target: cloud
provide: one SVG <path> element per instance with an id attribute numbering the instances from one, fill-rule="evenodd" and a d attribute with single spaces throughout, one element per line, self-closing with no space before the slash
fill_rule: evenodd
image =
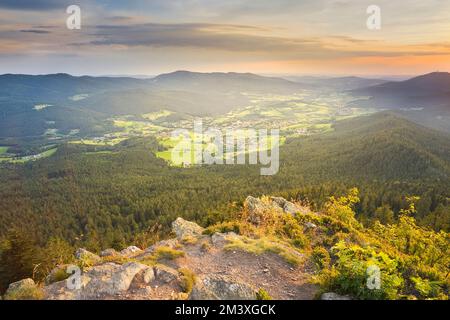
<path id="1" fill-rule="evenodd" d="M 390 57 L 412 55 L 432 55 L 438 52 L 427 50 L 426 46 L 389 46 L 379 40 L 374 41 L 358 39 L 346 36 L 306 37 L 284 37 L 268 36 L 264 34 L 271 34 L 269 29 L 252 26 L 203 23 L 167 24 L 157 23 L 146 23 L 144 24 L 105 25 L 99 25 L 92 27 L 91 40 L 83 43 L 74 43 L 73 45 L 93 46 L 93 47 L 116 46 L 123 48 L 143 47 L 166 48 L 195 48 L 205 50 L 216 50 L 245 54 L 256 54 L 262 56 L 286 59 L 330 59 L 342 57 L 360 57 L 377 56 Z"/>
<path id="2" fill-rule="evenodd" d="M 48 34 L 52 32 L 46 30 L 30 29 L 23 29 L 25 30 L 20 30 L 20 32 L 27 33 L 44 34 Z"/>
<path id="3" fill-rule="evenodd" d="M 256 33 L 261 33 L 267 29 L 252 26 L 199 23 L 169 24 L 145 23 L 147 24 L 117 25 L 99 25 L 94 27 L 95 31 L 91 34 L 95 39 L 84 44 L 87 45 L 104 46 L 113 45 L 117 45 L 129 47 L 144 46 L 149 47 L 188 47 L 243 52 L 279 52 L 293 50 L 307 52 L 315 52 L 321 48 L 321 42 L 315 39 L 297 39 L 281 38 L 259 35 Z"/>
<path id="4" fill-rule="evenodd" d="M 40 1 L 32 0 L 2 0 L 0 3 L 0 8 L 10 9 L 15 10 L 31 10 L 40 11 L 54 9 L 61 9 L 65 8 L 65 5 L 70 1 L 62 0 L 64 1 L 58 0 L 38 0 Z"/>

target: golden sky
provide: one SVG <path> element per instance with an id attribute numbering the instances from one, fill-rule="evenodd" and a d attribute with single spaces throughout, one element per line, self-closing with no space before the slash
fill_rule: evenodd
<path id="1" fill-rule="evenodd" d="M 227 0 L 132 0 L 128 1 L 108 0 L 79 0 L 82 16 L 82 30 L 67 30 L 65 22 L 67 16 L 65 9 L 73 1 L 57 0 L 2 0 L 0 4 L 0 73 L 44 73 L 65 72 L 75 74 L 109 75 L 116 74 L 145 74 L 150 75 L 177 70 L 253 72 L 263 74 L 381 75 L 413 75 L 436 71 L 450 71 L 450 0 L 406 0 L 398 1 L 376 0 Z M 368 5 L 377 4 L 381 10 L 381 30 L 369 30 L 366 25 Z"/>

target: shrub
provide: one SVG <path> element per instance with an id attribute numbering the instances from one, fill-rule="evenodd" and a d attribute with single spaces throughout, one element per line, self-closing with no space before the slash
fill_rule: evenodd
<path id="1" fill-rule="evenodd" d="M 181 268 L 178 270 L 182 276 L 181 277 L 181 286 L 183 291 L 188 294 L 191 292 L 196 281 L 196 277 L 194 273 L 190 270 L 186 268 Z"/>
<path id="2" fill-rule="evenodd" d="M 194 245 L 198 242 L 198 238 L 195 237 L 191 235 L 187 235 L 185 236 L 181 239 L 181 242 L 184 244 L 190 245 Z"/>
<path id="3" fill-rule="evenodd" d="M 180 257 L 182 257 L 186 254 L 184 252 L 179 250 L 173 249 L 169 247 L 161 246 L 156 249 L 153 255 L 154 255 L 155 260 L 159 261 L 160 260 L 173 260 Z"/>
<path id="4" fill-rule="evenodd" d="M 298 248 L 305 248 L 309 243 L 309 239 L 305 236 L 303 232 L 303 228 L 298 222 L 295 218 L 289 215 L 284 215 L 280 217 L 280 223 L 278 229 L 276 233 L 281 236 L 290 239 L 290 243 L 294 246 Z"/>
<path id="5" fill-rule="evenodd" d="M 233 232 L 237 234 L 242 234 L 241 231 L 242 231 L 243 223 L 239 221 L 235 220 L 234 221 L 230 221 L 221 223 L 211 226 L 206 229 L 205 228 L 204 234 L 208 235 L 212 235 L 215 233 L 224 233 Z"/>
<path id="6" fill-rule="evenodd" d="M 435 298 L 439 296 L 442 292 L 441 283 L 437 281 L 431 281 L 427 279 L 423 279 L 419 277 L 411 277 L 411 280 L 414 284 L 415 289 L 417 290 L 421 297 L 426 298 Z"/>
<path id="7" fill-rule="evenodd" d="M 204 252 L 206 252 L 210 250 L 211 246 L 210 242 L 208 241 L 202 241 L 201 246 L 201 250 Z"/>
<path id="8" fill-rule="evenodd" d="M 62 281 L 67 279 L 68 277 L 69 279 L 70 274 L 66 272 L 66 266 L 60 266 L 62 267 L 57 267 L 57 269 L 55 271 L 51 272 L 47 280 L 49 284 Z"/>
<path id="9" fill-rule="evenodd" d="M 323 247 L 318 246 L 320 247 L 315 247 L 312 253 L 311 257 L 317 269 L 320 270 L 329 268 L 331 260 L 330 256 L 327 250 Z"/>
<path id="10" fill-rule="evenodd" d="M 398 269 L 399 261 L 390 257 L 382 251 L 378 252 L 374 249 L 370 247 L 363 248 L 356 245 L 347 244 L 344 242 L 340 242 L 331 249 L 337 259 L 336 263 L 332 266 L 332 271 L 326 273 L 327 277 L 325 285 L 328 289 L 337 291 L 341 293 L 348 294 L 360 299 L 396 299 L 403 284 L 403 279 Z M 371 289 L 367 286 L 369 277 L 368 271 L 370 266 L 375 266 L 379 268 L 380 272 L 380 288 Z"/>
<path id="11" fill-rule="evenodd" d="M 272 300 L 272 298 L 266 290 L 262 288 L 260 288 L 256 294 L 257 301 L 258 300 Z"/>

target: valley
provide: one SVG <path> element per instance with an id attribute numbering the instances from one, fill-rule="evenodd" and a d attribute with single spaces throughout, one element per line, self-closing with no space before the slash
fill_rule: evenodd
<path id="1" fill-rule="evenodd" d="M 363 115 L 368 115 L 377 111 L 373 108 L 345 107 L 349 103 L 355 99 L 347 94 L 304 90 L 302 92 L 290 95 L 254 93 L 242 93 L 248 100 L 248 105 L 237 107 L 226 113 L 215 116 L 196 116 L 190 115 L 188 109 L 186 114 L 163 109 L 153 112 L 142 114 L 114 116 L 103 120 L 105 129 L 102 135 L 83 135 L 82 129 L 73 127 L 65 133 L 55 127 L 56 121 L 46 120 L 47 128 L 41 137 L 35 137 L 39 147 L 44 148 L 51 143 L 61 144 L 65 143 L 95 146 L 113 146 L 127 139 L 141 137 L 155 136 L 167 150 L 157 153 L 160 157 L 171 162 L 169 155 L 175 141 L 170 141 L 171 132 L 176 129 L 183 129 L 192 130 L 194 119 L 201 120 L 206 127 L 218 129 L 224 131 L 228 129 L 279 129 L 282 138 L 305 136 L 332 131 L 336 121 Z M 36 155 L 29 154 L 26 141 L 18 145 L 21 151 L 17 154 L 10 154 L 2 158 L 4 162 L 22 162 L 31 161 L 41 158 Z"/>
<path id="2" fill-rule="evenodd" d="M 362 230 L 370 235 L 369 240 L 375 246 L 386 242 L 385 232 L 412 232 L 421 246 L 431 237 L 442 243 L 434 248 L 443 255 L 450 224 L 450 140 L 446 129 L 434 128 L 436 112 L 427 108 L 390 109 L 364 105 L 369 98 L 355 95 L 339 80 L 329 87 L 320 87 L 278 79 L 232 74 L 198 74 L 185 72 L 161 76 L 157 80 L 103 79 L 88 78 L 90 83 L 100 81 L 102 90 L 90 90 L 82 84 L 77 91 L 71 85 L 55 97 L 36 97 L 27 102 L 4 95 L 0 105 L 0 236 L 0 290 L 4 291 L 10 282 L 31 276 L 33 265 L 43 263 L 47 269 L 55 266 L 48 252 L 64 252 L 64 261 L 72 261 L 75 248 L 85 248 L 96 253 L 108 248 L 120 250 L 130 245 L 145 248 L 171 237 L 171 225 L 179 216 L 203 227 L 226 232 L 233 231 L 244 237 L 240 241 L 229 243 L 233 250 L 261 254 L 278 265 L 286 252 L 305 255 L 308 269 L 315 253 L 329 255 L 341 245 L 340 238 L 357 239 L 365 251 L 366 237 L 360 238 Z M 170 138 L 174 129 L 186 129 L 189 136 L 194 137 L 194 120 L 202 120 L 204 128 L 216 128 L 223 132 L 229 129 L 280 129 L 279 170 L 274 176 L 261 176 L 260 165 L 245 164 L 192 166 L 174 162 L 172 151 L 178 141 Z M 247 205 L 244 200 L 251 196 L 267 200 L 267 195 L 276 199 L 282 197 L 314 212 L 326 213 L 320 218 L 298 214 L 294 220 L 285 220 L 286 227 L 251 230 L 241 216 Z M 401 270 L 408 284 L 399 291 L 419 297 L 443 298 L 445 286 L 420 294 L 408 288 L 433 280 L 414 268 L 418 276 L 412 280 L 407 275 L 411 269 Z M 260 285 L 278 298 L 313 298 L 314 293 L 304 291 L 306 283 L 293 281 L 302 290 L 278 292 L 265 284 L 265 275 Z M 10 260 L 11 244 L 24 248 L 24 270 Z M 429 260 L 426 267 L 437 269 L 439 281 L 443 282 L 443 264 L 436 267 Z M 58 83 L 88 80 L 58 75 Z M 349 205 L 346 201 L 349 190 L 357 194 L 357 200 Z M 205 102 L 198 86 L 211 91 L 210 99 Z M 42 269 L 34 278 L 40 281 L 52 270 Z M 319 226 L 323 235 L 307 231 L 311 224 Z M 207 261 L 202 259 L 188 265 L 201 274 L 197 266 Z M 395 249 L 386 250 L 392 259 L 400 259 Z M 445 125 L 447 113 L 442 109 L 438 113 Z M 178 78 L 195 78 L 195 86 Z M 389 243 L 410 254 L 400 243 Z M 247 259 L 249 269 L 254 263 L 254 259 Z M 279 281 L 284 284 L 289 279 L 282 276 Z M 383 297 L 399 298 L 384 292 Z M 351 87 L 361 80 L 351 79 Z M 277 232 L 265 239 L 267 232 Z M 343 253 L 354 249 L 342 247 Z M 191 248 L 184 248 L 188 257 Z M 321 266 L 324 276 L 328 269 Z M 224 159 L 234 155 L 225 153 Z M 151 293 L 147 298 L 158 298 Z M 179 267 L 186 266 L 184 259 Z"/>

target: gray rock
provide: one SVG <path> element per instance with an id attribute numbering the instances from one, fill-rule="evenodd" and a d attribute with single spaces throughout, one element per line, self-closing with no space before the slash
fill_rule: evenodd
<path id="1" fill-rule="evenodd" d="M 35 282 L 31 278 L 27 278 L 10 284 L 7 289 L 6 294 L 10 293 L 17 290 L 24 288 L 34 287 L 36 286 Z"/>
<path id="2" fill-rule="evenodd" d="M 179 279 L 179 272 L 176 270 L 167 266 L 163 265 L 158 265 L 154 267 L 155 276 L 157 280 L 162 282 L 165 283 L 170 283 Z"/>
<path id="3" fill-rule="evenodd" d="M 294 215 L 298 213 L 302 214 L 309 213 L 310 209 L 293 203 L 281 197 L 271 197 L 272 203 L 273 205 L 278 207 L 281 208 L 284 213 L 288 213 L 289 214 Z"/>
<path id="4" fill-rule="evenodd" d="M 43 295 L 41 291 L 35 283 L 31 278 L 27 278 L 10 284 L 4 296 L 4 300 L 38 300 L 42 299 Z"/>
<path id="5" fill-rule="evenodd" d="M 172 224 L 172 230 L 176 235 L 178 239 L 181 239 L 187 236 L 199 236 L 203 234 L 204 229 L 195 223 L 187 221 L 179 217 Z"/>
<path id="6" fill-rule="evenodd" d="M 256 292 L 250 285 L 232 280 L 223 276 L 210 276 L 198 280 L 194 286 L 189 298 L 191 300 L 256 300 Z"/>
<path id="7" fill-rule="evenodd" d="M 120 252 L 120 254 L 126 257 L 128 257 L 141 253 L 142 251 L 141 249 L 135 246 L 129 246 L 128 248 L 124 249 Z"/>
<path id="8" fill-rule="evenodd" d="M 150 267 L 136 262 L 130 262 L 122 265 L 118 271 L 114 273 L 111 279 L 113 284 L 113 295 L 118 291 L 127 291 L 129 288 L 135 276 L 141 271 Z"/>
<path id="9" fill-rule="evenodd" d="M 340 295 L 336 293 L 332 292 L 327 292 L 329 293 L 323 293 L 321 296 L 321 300 L 351 300 L 353 299 L 349 296 L 345 295 Z"/>
<path id="10" fill-rule="evenodd" d="M 250 196 L 248 196 L 244 202 L 244 206 L 246 209 L 248 213 L 248 221 L 256 226 L 258 226 L 262 223 L 265 212 L 272 211 L 275 207 L 267 204 L 260 200 L 260 199 Z M 279 210 L 279 206 L 275 206 L 277 207 L 275 208 Z"/>
<path id="11" fill-rule="evenodd" d="M 83 248 L 79 248 L 76 252 L 75 255 L 76 259 L 86 261 L 92 263 L 96 263 L 101 261 L 101 258 L 97 255 L 91 252 L 90 252 Z"/>
<path id="12" fill-rule="evenodd" d="M 281 197 L 272 197 L 270 198 L 278 207 L 283 208 L 284 208 L 285 204 L 286 204 L 287 200 Z"/>
<path id="13" fill-rule="evenodd" d="M 88 300 L 107 299 L 113 296 L 119 295 L 128 291 L 132 282 L 137 274 L 142 271 L 149 268 L 148 266 L 134 262 L 121 265 L 113 263 L 107 263 L 90 268 L 80 277 L 81 284 L 80 288 L 74 289 L 70 289 L 67 285 L 66 281 L 62 281 L 45 287 L 46 298 L 50 300 Z"/>
<path id="14" fill-rule="evenodd" d="M 296 213 L 300 212 L 300 208 L 295 205 L 294 203 L 287 201 L 286 202 L 283 207 L 283 211 L 286 213 L 293 215 L 297 214 Z"/>
<path id="15" fill-rule="evenodd" d="M 102 251 L 101 250 L 100 257 L 107 257 L 116 256 L 120 254 L 114 249 L 110 248 L 111 249 L 107 249 Z"/>
<path id="16" fill-rule="evenodd" d="M 154 268 L 147 268 L 143 273 L 143 281 L 147 284 L 151 283 L 155 278 L 155 273 L 153 269 Z"/>

